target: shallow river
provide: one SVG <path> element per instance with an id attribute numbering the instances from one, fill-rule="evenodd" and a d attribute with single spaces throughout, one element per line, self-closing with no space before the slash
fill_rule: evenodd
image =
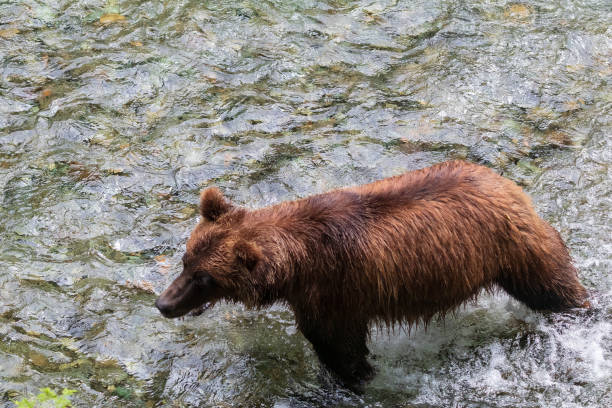
<path id="1" fill-rule="evenodd" d="M 76 389 L 75 407 L 612 407 L 612 119 L 612 11 L 609 0 L 502 1 L 452 0 L 369 1 L 325 0 L 194 1 L 0 0 L 0 407 L 13 407 L 13 401 L 44 387 Z M 485 296 L 425 329 L 374 331 L 371 346 L 377 375 L 361 397 L 335 386 L 322 371 L 309 344 L 295 328 L 292 314 L 281 304 L 265 311 L 249 311 L 236 304 L 219 304 L 201 316 L 175 321 L 163 319 L 152 304 L 157 294 L 179 273 L 185 239 L 197 221 L 198 191 L 216 184 L 237 203 L 255 208 L 339 187 L 371 181 L 455 157 L 485 164 L 522 185 L 533 198 L 539 213 L 562 233 L 580 271 L 580 278 L 592 293 L 590 312 L 535 314 L 503 294 Z"/>

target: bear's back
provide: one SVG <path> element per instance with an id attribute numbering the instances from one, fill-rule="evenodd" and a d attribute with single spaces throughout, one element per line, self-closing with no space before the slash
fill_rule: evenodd
<path id="1" fill-rule="evenodd" d="M 337 254 L 321 271 L 326 279 L 337 278 L 338 282 L 351 281 L 350 290 L 340 293 L 329 293 L 330 297 L 371 313 L 373 318 L 381 317 L 388 322 L 426 320 L 433 314 L 452 309 L 468 298 L 476 296 L 482 288 L 491 286 L 499 273 L 501 264 L 513 262 L 507 255 L 513 253 L 517 242 L 523 242 L 522 232 L 537 229 L 540 222 L 532 207 L 529 199 L 515 183 L 500 176 L 486 167 L 459 161 L 445 163 L 360 186 L 337 190 L 307 199 L 314 214 L 321 214 L 317 209 L 325 208 L 326 217 L 320 218 L 324 238 L 314 240 L 313 245 L 321 247 L 316 253 Z M 376 292 L 369 296 L 359 296 L 374 288 Z"/>

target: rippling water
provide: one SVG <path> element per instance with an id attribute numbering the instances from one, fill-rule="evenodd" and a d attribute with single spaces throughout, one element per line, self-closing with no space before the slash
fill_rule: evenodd
<path id="1" fill-rule="evenodd" d="M 75 406 L 125 407 L 322 407 L 612 407 L 612 143 L 611 139 L 612 13 L 608 0 L 506 1 L 363 1 L 335 0 L 185 1 L 0 1 L 0 406 L 46 386 L 75 388 Z M 593 293 L 592 311 L 552 315 L 534 313 L 504 295 L 484 296 L 445 320 L 410 332 L 372 332 L 373 363 L 379 372 L 362 397 L 336 387 L 321 371 L 311 347 L 294 326 L 293 315 L 281 305 L 259 313 L 222 303 L 200 317 L 177 321 L 163 319 L 153 307 L 154 296 L 178 274 L 185 239 L 196 222 L 198 190 L 214 184 L 240 205 L 258 207 L 346 185 L 363 183 L 458 157 L 488 165 L 526 187 L 542 216 L 560 230 L 574 256 L 582 280 Z"/>

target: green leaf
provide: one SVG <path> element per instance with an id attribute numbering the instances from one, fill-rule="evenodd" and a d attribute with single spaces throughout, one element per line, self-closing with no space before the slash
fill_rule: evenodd
<path id="1" fill-rule="evenodd" d="M 24 398 L 24 399 L 17 401 L 15 401 L 16 407 L 17 408 L 35 408 L 35 402 L 29 401 L 29 400 Z"/>
<path id="2" fill-rule="evenodd" d="M 71 404 L 70 400 L 65 396 L 62 395 L 62 396 L 57 397 L 55 400 L 55 407 L 58 408 L 62 408 L 69 407 Z"/>
<path id="3" fill-rule="evenodd" d="M 49 388 L 47 387 L 40 389 L 41 393 L 37 396 L 37 398 L 40 402 L 44 402 L 50 400 L 51 400 L 57 397 L 57 394 Z"/>
<path id="4" fill-rule="evenodd" d="M 131 395 L 131 391 L 129 389 L 122 387 L 116 387 L 114 394 L 121 398 L 125 399 L 129 399 Z"/>
<path id="5" fill-rule="evenodd" d="M 77 392 L 76 390 L 68 389 L 63 389 L 60 396 L 48 387 L 41 389 L 39 394 L 36 396 L 28 399 L 24 398 L 18 401 L 14 401 L 16 408 L 30 408 L 51 407 L 48 402 L 51 402 L 55 408 L 62 408 L 71 407 L 71 402 L 69 396 Z"/>

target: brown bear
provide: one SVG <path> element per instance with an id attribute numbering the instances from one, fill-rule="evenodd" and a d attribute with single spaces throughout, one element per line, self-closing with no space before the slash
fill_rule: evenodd
<path id="1" fill-rule="evenodd" d="M 459 161 L 451 161 L 365 185 L 337 190 L 256 210 L 250 210 L 231 205 L 215 187 L 203 190 L 200 201 L 201 220 L 187 241 L 182 274 L 157 298 L 156 305 L 165 317 L 177 317 L 221 299 L 244 303 L 248 307 L 259 308 L 283 301 L 293 310 L 298 328 L 311 343 L 320 360 L 350 388 L 358 390 L 374 373 L 366 358 L 369 323 L 374 322 L 384 325 L 426 323 L 436 315 L 442 316 L 467 300 L 475 298 L 482 290 L 498 286 L 534 310 L 561 310 L 585 305 L 586 291 L 579 281 L 567 249 L 558 232 L 536 214 L 528 197 L 515 183 L 482 166 Z"/>

